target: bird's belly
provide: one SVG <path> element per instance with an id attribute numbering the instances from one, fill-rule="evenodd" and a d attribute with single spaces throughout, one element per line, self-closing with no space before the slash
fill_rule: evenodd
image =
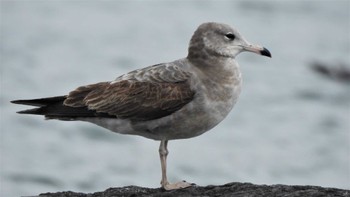
<path id="1" fill-rule="evenodd" d="M 138 126 L 143 128 L 146 126 L 148 130 L 148 134 L 154 134 L 151 136 L 157 136 L 157 140 L 168 139 L 166 140 L 189 138 L 194 137 L 200 135 L 216 126 L 218 124 L 226 117 L 233 107 L 237 100 L 240 92 L 240 86 L 230 88 L 230 93 L 225 95 L 220 94 L 213 92 L 213 94 L 208 94 L 212 96 L 211 98 L 204 96 L 199 96 L 191 102 L 178 111 L 167 117 L 151 121 L 147 121 L 147 126 L 142 124 L 135 124 L 135 131 Z"/>
<path id="2" fill-rule="evenodd" d="M 189 138 L 198 136 L 211 129 L 221 122 L 226 117 L 233 107 L 237 100 L 240 92 L 240 85 L 231 87 L 224 95 L 222 90 L 213 90 L 211 93 L 201 94 L 189 103 L 179 110 L 168 116 L 158 119 L 146 121 L 133 121 L 126 119 L 103 118 L 99 119 L 95 119 L 85 118 L 80 120 L 93 123 L 108 129 L 114 132 L 122 134 L 137 135 L 156 140 L 168 140 Z"/>

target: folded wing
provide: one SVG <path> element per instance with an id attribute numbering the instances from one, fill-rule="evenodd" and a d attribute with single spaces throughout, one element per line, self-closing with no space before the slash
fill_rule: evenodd
<path id="1" fill-rule="evenodd" d="M 163 83 L 133 81 L 129 80 L 122 80 L 116 83 L 100 84 L 95 84 L 93 85 L 80 87 L 70 93 L 64 103 L 66 106 L 75 107 L 86 107 L 90 110 L 96 111 L 97 113 L 108 114 L 108 115 L 123 119 L 127 118 L 133 120 L 149 120 L 163 117 L 177 111 L 193 99 L 194 93 L 189 87 L 187 81 L 172 83 L 163 82 Z"/>
<path id="2" fill-rule="evenodd" d="M 118 78 L 112 82 L 103 82 L 80 87 L 65 96 L 26 100 L 22 100 L 12 101 L 13 103 L 37 106 L 37 108 L 21 111 L 19 113 L 43 115 L 47 118 L 66 120 L 72 120 L 84 117 L 117 118 L 124 119 L 129 119 L 133 121 L 140 121 L 156 119 L 169 115 L 180 109 L 192 100 L 196 93 L 191 89 L 188 79 L 190 75 L 177 67 L 166 65 L 157 65 L 143 69 L 134 71 Z"/>

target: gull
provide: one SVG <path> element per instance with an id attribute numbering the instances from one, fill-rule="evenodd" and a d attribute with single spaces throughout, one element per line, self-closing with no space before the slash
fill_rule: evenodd
<path id="1" fill-rule="evenodd" d="M 154 140 L 160 141 L 159 153 L 161 165 L 161 186 L 166 190 L 185 188 L 194 185 L 185 181 L 174 183 L 168 183 L 166 168 L 168 151 L 167 146 L 169 140 L 192 138 L 200 135 L 213 128 L 227 116 L 235 104 L 241 91 L 242 78 L 238 63 L 236 62 L 235 57 L 242 52 L 247 51 L 266 56 L 271 58 L 271 52 L 262 46 L 251 44 L 235 29 L 226 24 L 211 22 L 200 24 L 190 40 L 187 57 L 167 63 L 162 63 L 132 71 L 118 77 L 112 81 L 102 82 L 78 87 L 67 95 L 27 100 L 20 100 L 10 101 L 14 103 L 35 106 L 36 108 L 21 111 L 17 113 L 26 114 L 44 115 L 46 119 L 53 119 L 67 121 L 83 121 L 92 123 L 117 133 L 142 136 Z"/>

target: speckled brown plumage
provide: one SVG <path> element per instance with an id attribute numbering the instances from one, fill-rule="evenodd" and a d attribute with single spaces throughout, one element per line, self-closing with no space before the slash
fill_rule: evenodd
<path id="1" fill-rule="evenodd" d="M 64 103 L 66 106 L 75 107 L 86 107 L 99 113 L 105 113 L 122 119 L 127 118 L 133 120 L 147 120 L 156 119 L 170 114 L 178 110 L 193 99 L 194 93 L 190 88 L 186 81 L 171 83 L 167 82 L 161 83 L 143 82 L 127 80 L 122 80 L 115 83 L 110 83 L 106 82 L 80 87 L 70 93 Z"/>

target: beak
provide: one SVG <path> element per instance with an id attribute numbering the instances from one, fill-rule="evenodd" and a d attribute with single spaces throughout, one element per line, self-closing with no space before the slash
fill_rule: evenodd
<path id="1" fill-rule="evenodd" d="M 256 53 L 261 55 L 266 56 L 271 58 L 271 54 L 269 50 L 264 47 L 258 45 L 246 44 L 248 45 L 244 45 L 242 46 L 245 51 L 248 51 Z"/>

